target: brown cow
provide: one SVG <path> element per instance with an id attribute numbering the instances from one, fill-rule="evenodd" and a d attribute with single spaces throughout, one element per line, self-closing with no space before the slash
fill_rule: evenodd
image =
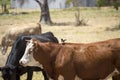
<path id="1" fill-rule="evenodd" d="M 26 64 L 32 61 L 31 59 L 33 58 L 35 62 L 36 61 L 37 61 L 41 64 L 42 64 L 48 75 L 55 80 L 58 80 L 59 75 L 63 76 L 64 80 L 74 80 L 76 75 L 80 78 L 84 80 L 94 80 L 105 79 L 110 74 L 115 71 L 115 73 L 119 73 L 120 69 L 120 39 L 113 39 L 105 41 L 93 43 L 85 44 L 78 44 L 70 43 L 58 44 L 49 42 L 45 43 L 42 43 L 35 39 L 31 39 L 29 43 L 26 48 L 26 50 L 21 60 L 20 61 L 21 64 Z M 114 80 L 118 80 L 120 79 L 115 79 L 114 77 Z"/>
<path id="2" fill-rule="evenodd" d="M 12 46 L 16 39 L 19 35 L 30 35 L 37 34 L 41 34 L 41 24 L 40 23 L 36 23 L 34 24 L 27 24 L 27 26 L 17 27 L 11 28 L 7 30 L 6 31 L 1 40 L 1 47 L 0 45 L 1 49 L 1 53 L 4 55 L 5 55 L 9 46 Z"/>

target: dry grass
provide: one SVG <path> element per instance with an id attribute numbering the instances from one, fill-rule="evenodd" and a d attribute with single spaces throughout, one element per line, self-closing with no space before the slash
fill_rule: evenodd
<path id="1" fill-rule="evenodd" d="M 95 8 L 80 8 L 80 13 L 83 19 L 88 20 L 87 25 L 88 26 L 74 26 L 75 17 L 74 15 L 76 10 L 73 7 L 72 9 L 56 10 L 51 10 L 51 15 L 52 21 L 56 24 L 52 25 L 54 26 L 42 25 L 42 31 L 43 33 L 48 31 L 52 31 L 54 34 L 54 35 L 58 37 L 59 40 L 59 42 L 61 38 L 67 39 L 67 42 L 73 42 L 84 43 L 100 41 L 115 38 L 120 38 L 120 30 L 110 31 L 105 30 L 108 28 L 113 28 L 114 26 L 119 24 L 120 20 L 120 10 L 118 11 L 113 10 L 115 9 L 109 8 L 103 8 L 99 9 Z M 9 28 L 18 26 L 19 27 L 32 23 L 37 23 L 39 20 L 39 15 L 40 15 L 38 10 L 34 11 L 33 10 L 29 10 L 28 12 L 27 10 L 27 14 L 11 15 L 0 15 L 0 40 L 5 31 Z M 10 48 L 6 56 L 5 54 L 4 56 L 0 54 L 0 65 L 3 66 L 7 58 L 8 53 L 9 55 Z M 38 79 L 36 78 L 42 78 L 41 80 L 44 80 L 40 74 L 42 73 L 36 74 L 35 72 L 34 75 L 35 75 L 33 80 L 40 80 Z M 23 79 L 21 80 L 25 80 L 25 75 L 21 77 Z M 22 12 L 20 11 L 22 10 L 18 10 L 18 13 Z M 11 12 L 13 11 L 12 9 Z"/>

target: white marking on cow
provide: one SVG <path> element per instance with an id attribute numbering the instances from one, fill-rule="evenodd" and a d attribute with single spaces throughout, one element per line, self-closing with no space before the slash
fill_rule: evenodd
<path id="1" fill-rule="evenodd" d="M 37 62 L 33 57 L 33 51 L 32 51 L 34 47 L 33 40 L 31 39 L 29 44 L 28 42 L 28 45 L 26 47 L 25 52 L 23 56 L 20 60 L 20 64 L 25 65 L 23 66 L 27 65 L 28 66 L 29 65 L 30 66 L 34 65 L 35 66 L 34 64 Z"/>
<path id="2" fill-rule="evenodd" d="M 58 80 L 64 80 L 64 77 L 61 75 L 59 75 L 58 78 Z"/>
<path id="3" fill-rule="evenodd" d="M 26 46 L 25 52 L 23 56 L 20 60 L 19 63 L 23 65 L 24 66 L 38 66 L 43 69 L 43 68 L 42 64 L 41 64 L 33 58 L 33 51 L 34 45 L 32 40 L 31 38 L 30 43 L 28 43 L 27 48 Z"/>

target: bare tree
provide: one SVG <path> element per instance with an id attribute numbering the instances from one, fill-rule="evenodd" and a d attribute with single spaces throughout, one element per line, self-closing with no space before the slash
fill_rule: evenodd
<path id="1" fill-rule="evenodd" d="M 48 24 L 51 25 L 52 23 L 49 10 L 48 1 L 49 0 L 35 0 L 38 4 L 40 6 L 41 12 L 40 18 L 39 22 L 44 24 Z M 27 0 L 19 0 L 20 5 L 22 6 L 25 2 Z"/>
<path id="2" fill-rule="evenodd" d="M 78 26 L 83 25 L 87 25 L 87 22 L 89 21 L 87 21 L 83 18 L 82 17 L 80 14 L 80 8 L 76 8 L 75 19 L 75 25 Z"/>
<path id="3" fill-rule="evenodd" d="M 72 3 L 74 7 L 76 7 L 80 6 L 80 4 L 81 0 L 66 0 L 66 4 L 68 4 Z"/>
<path id="4" fill-rule="evenodd" d="M 40 22 L 44 24 L 52 24 L 52 23 L 49 10 L 48 4 L 48 0 L 34 0 L 39 4 L 41 11 Z"/>
<path id="5" fill-rule="evenodd" d="M 18 1 L 20 4 L 21 7 L 25 2 L 26 1 L 28 2 L 28 0 L 19 0 Z M 18 0 L 16 0 L 14 0 L 16 1 Z"/>

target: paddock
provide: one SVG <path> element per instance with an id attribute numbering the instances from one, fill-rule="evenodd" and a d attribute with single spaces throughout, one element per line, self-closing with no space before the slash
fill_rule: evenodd
<path id="1" fill-rule="evenodd" d="M 74 26 L 74 14 L 76 10 L 75 9 L 71 9 L 61 10 L 63 9 L 57 10 L 50 10 L 53 23 L 54 22 L 58 24 L 52 26 L 44 25 L 40 25 L 45 27 L 42 27 L 42 32 L 52 31 L 55 35 L 56 36 L 57 36 L 59 40 L 59 42 L 61 38 L 66 39 L 67 39 L 67 42 L 73 42 L 78 43 L 76 42 L 87 43 L 99 41 L 103 41 L 108 39 L 119 38 L 120 38 L 120 34 L 119 36 L 120 31 L 119 29 L 117 30 L 113 30 L 115 29 L 118 24 L 119 26 L 120 18 L 120 10 L 116 11 L 112 8 L 110 7 L 106 7 L 99 9 L 95 7 L 96 8 L 92 7 L 94 8 L 80 8 L 81 10 L 81 16 L 87 21 L 87 26 L 77 26 L 79 27 Z M 39 19 L 39 10 L 18 10 L 18 13 L 20 13 L 23 11 L 27 12 L 28 14 L 23 15 L 9 16 L 10 15 L 2 16 L 0 14 L 0 41 L 1 39 L 1 38 L 6 29 L 11 28 L 9 27 L 23 26 L 27 24 L 25 23 L 36 23 Z M 0 54 L 0 66 L 2 66 L 5 64 L 7 56 L 8 56 L 10 49 L 11 51 L 11 46 L 8 50 L 6 55 L 4 56 Z M 38 74 L 35 73 L 33 79 L 34 80 L 39 80 L 38 77 L 39 76 L 40 76 L 41 80 L 43 80 L 43 79 L 42 75 L 38 75 Z M 24 75 L 20 78 L 23 80 L 24 80 L 26 75 Z M 111 77 L 110 79 L 107 80 L 111 80 Z"/>
<path id="2" fill-rule="evenodd" d="M 29 63 L 38 62 L 42 65 L 49 77 L 55 80 L 59 80 L 59 76 L 62 75 L 64 79 L 61 80 L 74 80 L 76 75 L 84 80 L 95 80 L 106 79 L 110 77 L 110 75 L 112 76 L 119 75 L 120 73 L 120 61 L 120 38 L 117 38 L 99 42 L 86 44 L 65 43 L 63 44 L 49 42 L 43 43 L 38 40 L 34 38 L 32 38 L 32 39 L 28 41 L 23 57 L 21 58 L 19 62 L 20 64 L 26 66 L 24 65 L 33 66 Z M 119 77 L 114 77 L 117 78 Z"/>

